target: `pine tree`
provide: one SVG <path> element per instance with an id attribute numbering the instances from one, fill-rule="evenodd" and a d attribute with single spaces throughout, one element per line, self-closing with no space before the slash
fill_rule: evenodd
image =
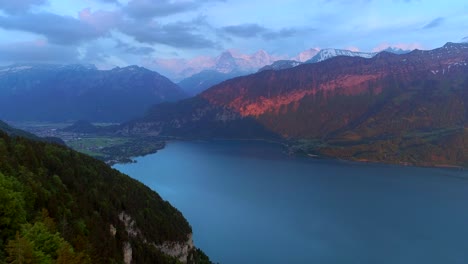
<path id="1" fill-rule="evenodd" d="M 6 247 L 6 252 L 8 253 L 8 257 L 6 259 L 7 263 L 12 264 L 21 264 L 36 263 L 34 256 L 34 252 L 33 245 L 24 237 L 20 236 L 18 231 L 14 240 L 10 240 Z"/>

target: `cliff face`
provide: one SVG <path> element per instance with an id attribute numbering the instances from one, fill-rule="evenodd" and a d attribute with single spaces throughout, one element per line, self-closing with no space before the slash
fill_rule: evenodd
<path id="1" fill-rule="evenodd" d="M 119 220 L 124 224 L 126 233 L 127 233 L 129 240 L 124 242 L 123 249 L 124 263 L 131 264 L 133 260 L 133 249 L 131 240 L 142 241 L 144 244 L 154 248 L 178 260 L 183 263 L 188 263 L 191 259 L 192 255 L 196 249 L 194 245 L 192 237 L 192 233 L 188 233 L 186 241 L 166 241 L 157 243 L 153 241 L 148 240 L 145 235 L 137 225 L 135 221 L 131 216 L 126 213 L 127 212 L 122 211 L 119 215 Z M 114 228 L 111 224 L 111 233 L 115 236 Z"/>

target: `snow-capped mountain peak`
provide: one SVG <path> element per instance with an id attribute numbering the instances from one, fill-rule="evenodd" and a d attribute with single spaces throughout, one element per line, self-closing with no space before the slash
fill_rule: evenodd
<path id="1" fill-rule="evenodd" d="M 404 50 L 400 48 L 394 47 L 389 47 L 381 51 L 384 51 L 395 54 L 405 54 L 411 52 L 411 50 Z"/>
<path id="2" fill-rule="evenodd" d="M 305 62 L 309 60 L 317 54 L 320 50 L 321 49 L 315 48 L 310 48 L 300 53 L 296 56 L 292 58 L 292 60 L 300 62 Z"/>
<path id="3" fill-rule="evenodd" d="M 273 63 L 276 59 L 265 51 L 264 50 L 260 50 L 255 53 L 251 55 L 241 55 L 235 56 L 231 51 L 226 51 L 216 58 L 214 66 L 210 70 L 217 71 L 223 73 L 229 73 L 235 71 L 249 72 L 253 72 L 262 67 L 269 64 Z"/>
<path id="4" fill-rule="evenodd" d="M 238 67 L 236 61 L 232 55 L 229 51 L 226 51 L 216 58 L 215 65 L 213 69 L 219 72 L 224 73 L 228 73 L 233 71 L 237 69 Z"/>
<path id="5" fill-rule="evenodd" d="M 314 63 L 322 61 L 338 56 L 344 56 L 357 57 L 370 58 L 376 55 L 378 53 L 372 52 L 356 52 L 348 50 L 337 49 L 327 48 L 328 49 L 323 49 L 319 51 L 316 55 L 306 62 L 307 63 Z"/>

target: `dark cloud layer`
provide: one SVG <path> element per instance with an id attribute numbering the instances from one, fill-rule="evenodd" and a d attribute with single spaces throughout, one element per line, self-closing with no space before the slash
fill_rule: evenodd
<path id="1" fill-rule="evenodd" d="M 272 30 L 257 24 L 242 24 L 238 25 L 227 26 L 220 29 L 225 34 L 236 37 L 241 38 L 251 38 L 260 37 L 266 40 L 273 40 L 292 37 L 305 30 L 294 28 L 285 28 L 278 30 Z"/>
<path id="2" fill-rule="evenodd" d="M 154 48 L 150 47 L 136 47 L 132 45 L 126 43 L 122 41 L 117 39 L 116 42 L 116 48 L 117 48 L 128 54 L 137 55 L 147 55 L 152 53 L 156 50 Z"/>
<path id="3" fill-rule="evenodd" d="M 44 4 L 48 1 L 44 0 L 0 0 L 0 10 L 3 10 L 8 13 L 12 13 L 14 14 L 28 11 L 30 7 Z"/>
<path id="4" fill-rule="evenodd" d="M 192 22 L 178 22 L 166 24 L 159 24 L 155 22 L 144 24 L 139 23 L 134 21 L 135 22 L 126 22 L 120 26 L 120 30 L 124 33 L 135 38 L 138 42 L 152 44 L 163 44 L 178 48 L 196 49 L 211 48 L 215 48 L 217 44 L 198 31 L 196 25 Z"/>
<path id="5" fill-rule="evenodd" d="M 272 31 L 265 33 L 262 37 L 267 40 L 273 40 L 285 38 L 293 37 L 297 35 L 304 30 L 301 30 L 293 28 L 286 28 L 278 31 Z"/>
<path id="6" fill-rule="evenodd" d="M 224 32 L 228 34 L 236 37 L 245 38 L 251 38 L 259 36 L 261 33 L 265 33 L 267 30 L 266 28 L 257 24 L 243 24 L 239 25 L 234 25 L 221 28 Z"/>
<path id="7" fill-rule="evenodd" d="M 178 2 L 174 3 L 166 0 L 155 0 L 157 1 L 149 0 L 131 0 L 125 10 L 129 15 L 133 17 L 138 19 L 145 18 L 159 17 L 166 16 L 190 10 L 195 8 L 197 4 L 194 2 Z"/>
<path id="8" fill-rule="evenodd" d="M 0 16 L 0 28 L 28 32 L 38 34 L 47 38 L 49 42 L 64 45 L 75 45 L 87 42 L 110 34 L 111 30 L 114 29 L 134 38 L 137 42 L 148 44 L 162 44 L 177 48 L 192 49 L 215 48 L 218 44 L 206 36 L 206 32 L 202 32 L 202 27 L 208 24 L 200 16 L 190 21 L 181 21 L 170 23 L 159 23 L 151 18 L 157 16 L 164 16 L 196 9 L 207 2 L 220 0 L 187 1 L 177 2 L 166 0 L 131 0 L 127 6 L 115 11 L 93 11 L 89 8 L 81 11 L 78 18 L 63 16 L 51 13 L 39 13 L 25 12 L 20 15 L 11 13 L 10 15 Z M 142 54 L 154 52 L 151 48 L 136 48 L 130 47 L 126 48 L 120 47 L 125 53 Z M 29 0 L 29 4 L 38 3 L 45 0 Z M 117 2 L 113 0 L 95 0 L 103 2 Z"/>
<path id="9" fill-rule="evenodd" d="M 50 42 L 65 45 L 74 45 L 99 38 L 110 34 L 110 30 L 115 29 L 134 38 L 137 42 L 149 44 L 162 44 L 178 48 L 192 49 L 213 48 L 217 46 L 215 42 L 206 37 L 200 30 L 206 23 L 201 17 L 187 22 L 181 21 L 172 23 L 162 24 L 152 20 L 145 20 L 143 21 L 129 18 L 125 19 L 121 12 L 110 12 L 102 11 L 92 12 L 89 8 L 80 12 L 80 18 L 78 19 L 71 17 L 58 15 L 50 13 L 26 13 L 19 16 L 14 15 L 8 16 L 0 16 L 0 27 L 9 30 L 16 30 L 34 33 L 41 35 L 47 38 Z M 153 51 L 147 48 L 128 48 L 125 52 L 132 53 L 148 53 Z"/>
<path id="10" fill-rule="evenodd" d="M 181 1 L 159 0 L 131 0 L 128 4 L 123 10 L 132 17 L 136 19 L 145 19 L 157 17 L 162 17 L 189 11 L 193 11 L 199 8 L 206 3 L 211 2 L 225 1 L 223 0 L 205 0 Z"/>
<path id="11" fill-rule="evenodd" d="M 13 43 L 0 45 L 0 54 L 1 62 L 6 63 L 31 62 L 65 63 L 72 63 L 77 61 L 78 55 L 76 48 L 69 47 L 57 45 L 52 45 L 42 41 L 36 41 L 34 42 L 25 42 Z"/>
<path id="12" fill-rule="evenodd" d="M 422 28 L 425 29 L 430 29 L 435 28 L 441 25 L 445 20 L 443 17 L 438 17 L 431 21 Z"/>
<path id="13" fill-rule="evenodd" d="M 104 30 L 99 30 L 91 25 L 75 18 L 48 13 L 43 13 L 35 14 L 30 13 L 19 16 L 0 16 L 0 28 L 30 32 L 45 36 L 51 42 L 59 44 L 75 44 L 84 41 L 94 39 L 107 32 Z"/>

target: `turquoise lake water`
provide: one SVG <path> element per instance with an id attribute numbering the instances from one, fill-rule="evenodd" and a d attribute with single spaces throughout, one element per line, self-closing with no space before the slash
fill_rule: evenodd
<path id="1" fill-rule="evenodd" d="M 445 169 L 407 167 L 373 164 L 365 164 L 332 160 L 315 160 L 303 157 L 291 157 L 283 153 L 282 146 L 263 142 L 216 141 L 212 142 L 173 142 L 158 153 L 138 158 L 135 164 L 118 164 L 113 167 L 149 186 L 182 212 L 193 227 L 195 244 L 211 257 L 212 261 L 225 264 L 274 263 L 286 263 L 407 264 L 435 264 L 468 263 L 468 171 Z"/>

